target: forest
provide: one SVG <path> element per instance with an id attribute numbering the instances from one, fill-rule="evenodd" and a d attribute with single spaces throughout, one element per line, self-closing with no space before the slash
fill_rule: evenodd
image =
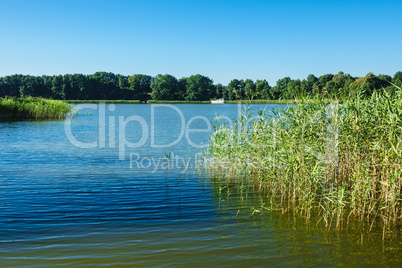
<path id="1" fill-rule="evenodd" d="M 229 100 L 289 100 L 302 97 L 324 96 L 328 95 L 340 98 L 347 96 L 356 91 L 362 92 L 369 96 L 377 89 L 384 89 L 391 92 L 396 88 L 392 85 L 401 86 L 402 82 L 402 72 L 398 71 L 394 76 L 370 73 L 363 77 L 356 77 L 340 72 L 336 74 L 327 74 L 317 77 L 311 73 L 307 78 L 302 80 L 298 79 L 294 80 L 289 77 L 280 78 L 273 87 L 266 80 L 232 79 L 228 85 L 216 84 L 209 77 L 198 74 L 178 79 L 170 74 L 159 74 L 154 77 L 142 74 L 128 76 L 106 72 L 97 72 L 91 75 L 77 74 L 71 74 L 48 76 L 35 76 L 18 74 L 0 77 L 0 97 L 20 97 L 25 96 L 40 97 L 61 100 L 139 100 L 143 101 L 156 100 L 206 101 L 211 99 L 222 98 Z"/>

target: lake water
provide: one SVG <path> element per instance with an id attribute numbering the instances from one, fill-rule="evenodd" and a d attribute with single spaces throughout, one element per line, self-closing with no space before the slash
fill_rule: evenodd
<path id="1" fill-rule="evenodd" d="M 211 127 L 208 122 L 218 116 L 229 125 L 238 115 L 239 105 L 147 105 L 107 105 L 84 107 L 76 117 L 66 121 L 36 121 L 0 122 L 0 267 L 87 267 L 93 265 L 105 267 L 184 266 L 205 266 L 220 265 L 240 267 L 249 266 L 326 266 L 375 265 L 396 266 L 402 264 L 402 236 L 398 232 L 382 241 L 382 231 L 374 229 L 369 235 L 352 230 L 347 231 L 327 230 L 315 224 L 306 225 L 304 220 L 264 210 L 265 196 L 253 190 L 252 186 L 227 186 L 197 171 L 197 156 L 207 145 Z M 270 105 L 254 105 L 252 109 L 275 109 Z M 254 213 L 256 208 L 263 213 Z"/>

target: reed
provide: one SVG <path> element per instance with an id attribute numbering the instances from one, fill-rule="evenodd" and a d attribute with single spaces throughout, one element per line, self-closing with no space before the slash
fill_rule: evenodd
<path id="1" fill-rule="evenodd" d="M 65 118 L 67 114 L 71 111 L 72 107 L 71 105 L 59 100 L 53 100 L 41 98 L 27 97 L 20 98 L 10 97 L 0 98 L 0 119 L 6 120 L 21 119 L 61 119 Z"/>
<path id="2" fill-rule="evenodd" d="M 358 94 L 344 100 L 340 103 L 335 99 L 317 102 L 299 101 L 294 105 L 276 109 L 269 113 L 260 110 L 257 117 L 246 108 L 231 129 L 217 122 L 209 147 L 204 154 L 204 168 L 230 182 L 253 181 L 269 196 L 272 208 L 281 209 L 283 213 L 292 213 L 296 215 L 303 215 L 307 219 L 319 217 L 326 226 L 347 227 L 350 220 L 363 223 L 370 228 L 374 225 L 382 224 L 384 231 L 401 224 L 402 214 L 401 174 L 402 158 L 402 89 L 398 88 L 392 96 L 385 92 L 375 92 L 369 99 L 362 94 Z"/>

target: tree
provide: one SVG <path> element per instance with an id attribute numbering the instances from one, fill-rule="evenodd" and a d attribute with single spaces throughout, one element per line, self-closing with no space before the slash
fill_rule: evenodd
<path id="1" fill-rule="evenodd" d="M 370 96 L 376 89 L 376 78 L 372 73 L 368 73 L 365 77 L 361 77 L 356 79 L 353 83 L 351 83 L 349 87 L 352 91 L 353 94 L 357 94 L 361 92 L 362 93 L 368 96 Z"/>
<path id="2" fill-rule="evenodd" d="M 397 86 L 401 87 L 402 85 L 402 73 L 401 71 L 397 71 L 399 72 L 395 73 L 394 77 L 392 79 L 392 83 Z"/>
<path id="3" fill-rule="evenodd" d="M 222 84 L 218 83 L 216 86 L 216 89 L 214 98 L 218 99 L 220 98 L 224 98 L 224 92 L 225 90 Z"/>
<path id="4" fill-rule="evenodd" d="M 65 89 L 64 90 L 66 99 L 74 100 L 75 99 L 83 99 L 81 100 L 89 99 L 93 99 L 91 95 L 92 92 L 90 91 L 89 84 L 89 76 L 81 74 L 77 74 L 71 75 L 68 74 L 63 76 L 63 84 L 65 85 Z"/>
<path id="5" fill-rule="evenodd" d="M 345 75 L 341 70 L 338 74 L 334 75 L 331 80 L 327 82 L 325 87 L 328 93 L 333 94 L 337 96 L 343 97 L 348 95 L 349 93 L 349 85 L 353 82 L 354 82 L 355 78 L 354 78 L 348 74 Z"/>
<path id="6" fill-rule="evenodd" d="M 288 83 L 292 81 L 290 77 L 286 77 L 282 79 L 280 79 L 278 80 L 275 87 L 272 88 L 270 92 L 274 99 L 284 98 L 285 99 L 291 98 L 291 96 L 289 96 L 289 92 L 287 91 L 287 87 Z"/>
<path id="7" fill-rule="evenodd" d="M 53 76 L 51 87 L 51 94 L 52 98 L 57 99 L 65 99 L 65 94 L 63 84 L 64 84 L 63 77 L 64 76 L 59 75 L 57 76 Z"/>
<path id="8" fill-rule="evenodd" d="M 33 76 L 27 75 L 28 76 L 23 76 L 21 85 L 20 86 L 20 95 L 22 96 L 43 97 L 47 97 L 48 93 L 44 87 L 44 80 L 40 77 Z"/>
<path id="9" fill-rule="evenodd" d="M 147 100 L 150 99 L 152 77 L 147 75 L 139 74 L 135 74 L 135 75 L 128 77 L 127 81 L 130 92 L 132 92 L 129 97 L 131 99 L 143 100 Z"/>
<path id="10" fill-rule="evenodd" d="M 386 90 L 388 92 L 393 92 L 394 90 L 394 86 L 390 83 L 392 83 L 392 77 L 388 75 L 385 75 L 381 74 L 377 76 L 376 87 L 382 89 Z"/>
<path id="11" fill-rule="evenodd" d="M 325 90 L 326 92 L 326 83 L 332 80 L 333 76 L 333 74 L 326 74 L 319 77 L 317 83 L 316 81 L 317 88 L 317 92 L 324 93 Z"/>
<path id="12" fill-rule="evenodd" d="M 307 83 L 308 87 L 312 88 L 314 84 L 318 81 L 318 79 L 315 75 L 311 74 L 309 74 L 306 81 L 307 81 Z"/>
<path id="13" fill-rule="evenodd" d="M 178 80 L 178 89 L 175 95 L 174 99 L 179 100 L 185 100 L 186 96 L 187 78 L 183 77 Z"/>
<path id="14" fill-rule="evenodd" d="M 286 90 L 283 98 L 290 99 L 294 99 L 301 96 L 301 80 L 299 79 L 296 80 L 292 80 L 287 83 Z"/>
<path id="15" fill-rule="evenodd" d="M 371 73 L 366 76 L 357 79 L 348 74 L 339 71 L 336 75 L 328 74 L 323 75 L 318 78 L 311 74 L 304 80 L 293 80 L 288 77 L 278 80 L 275 87 L 271 87 L 266 80 L 258 80 L 254 82 L 250 79 L 242 80 L 234 79 L 226 86 L 219 84 L 215 86 L 210 78 L 199 74 L 178 80 L 170 75 L 160 75 L 154 78 L 148 75 L 138 74 L 127 76 L 106 72 L 97 72 L 91 75 L 75 74 L 70 74 L 50 76 L 36 76 L 16 74 L 0 78 L 0 96 L 16 96 L 27 95 L 58 99 L 76 100 L 129 99 L 147 100 L 151 98 L 162 100 L 207 100 L 211 98 L 224 98 L 228 100 L 256 99 L 291 99 L 297 96 L 309 96 L 317 94 L 332 94 L 340 98 L 363 91 L 368 97 L 376 90 L 384 90 L 392 94 L 396 89 L 392 84 L 402 87 L 402 72 L 398 71 L 393 77 L 381 74 L 377 76 Z"/>
<path id="16" fill-rule="evenodd" d="M 311 74 L 309 75 L 308 75 L 307 79 L 303 79 L 301 82 L 301 86 L 300 93 L 301 96 L 311 96 L 309 95 L 316 93 L 314 92 L 315 90 L 316 84 L 318 80 L 319 79 L 312 74 Z"/>
<path id="17" fill-rule="evenodd" d="M 115 74 L 110 72 L 97 72 L 91 76 L 90 77 L 90 85 L 96 94 L 95 93 L 96 99 L 108 99 L 112 100 L 115 99 L 119 99 L 120 95 L 119 80 Z"/>
<path id="18" fill-rule="evenodd" d="M 6 92 L 5 93 L 5 88 L 4 84 L 3 77 L 0 77 L 0 97 L 1 97 L 5 96 Z"/>
<path id="19" fill-rule="evenodd" d="M 225 86 L 222 94 L 222 95 L 225 100 L 233 100 L 234 98 L 234 96 L 233 91 L 228 92 L 230 91 L 229 90 L 228 85 L 226 88 Z"/>
<path id="20" fill-rule="evenodd" d="M 188 101 L 200 101 L 209 100 L 213 94 L 215 90 L 215 86 L 213 84 L 213 80 L 205 76 L 198 74 L 196 75 L 193 75 L 187 78 L 186 83 L 186 95 L 185 99 Z"/>
<path id="21" fill-rule="evenodd" d="M 266 100 L 273 99 L 273 98 L 270 93 L 271 88 L 268 82 L 264 79 L 265 80 L 257 80 L 255 84 L 256 86 L 257 98 L 260 99 L 264 99 Z"/>
<path id="22" fill-rule="evenodd" d="M 152 93 L 151 91 L 151 96 L 153 100 L 174 100 L 175 92 L 177 91 L 178 87 L 178 82 L 176 78 L 174 76 L 167 74 L 166 75 L 158 74 L 157 76 L 152 79 L 151 87 Z"/>
<path id="23" fill-rule="evenodd" d="M 234 79 L 229 83 L 228 88 L 228 99 L 231 100 L 240 100 L 244 99 L 245 85 L 244 81 L 242 80 Z"/>
<path id="24" fill-rule="evenodd" d="M 256 86 L 253 81 L 254 80 L 248 79 L 246 79 L 244 83 L 245 83 L 244 90 L 245 90 L 244 97 L 246 99 L 251 100 L 257 97 Z"/>

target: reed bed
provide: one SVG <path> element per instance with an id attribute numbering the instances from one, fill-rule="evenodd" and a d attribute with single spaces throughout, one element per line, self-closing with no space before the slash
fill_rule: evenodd
<path id="1" fill-rule="evenodd" d="M 67 114 L 71 111 L 72 107 L 71 105 L 59 100 L 53 100 L 41 98 L 27 97 L 20 98 L 10 97 L 0 98 L 0 119 L 6 120 L 21 119 L 61 119 L 65 118 Z"/>
<path id="2" fill-rule="evenodd" d="M 401 224 L 402 214 L 401 195 L 402 151 L 402 91 L 399 87 L 392 96 L 384 92 L 375 92 L 368 98 L 361 94 L 345 99 L 340 103 L 335 99 L 330 102 L 313 103 L 301 100 L 294 105 L 276 109 L 271 112 L 259 111 L 257 115 L 246 108 L 231 129 L 218 122 L 215 126 L 215 131 L 211 137 L 211 144 L 204 154 L 204 168 L 224 179 L 228 182 L 241 183 L 252 181 L 269 196 L 271 208 L 279 209 L 284 213 L 291 213 L 304 216 L 307 220 L 318 217 L 326 226 L 347 227 L 350 220 L 360 222 L 371 229 L 373 225 L 381 225 L 385 231 Z"/>

